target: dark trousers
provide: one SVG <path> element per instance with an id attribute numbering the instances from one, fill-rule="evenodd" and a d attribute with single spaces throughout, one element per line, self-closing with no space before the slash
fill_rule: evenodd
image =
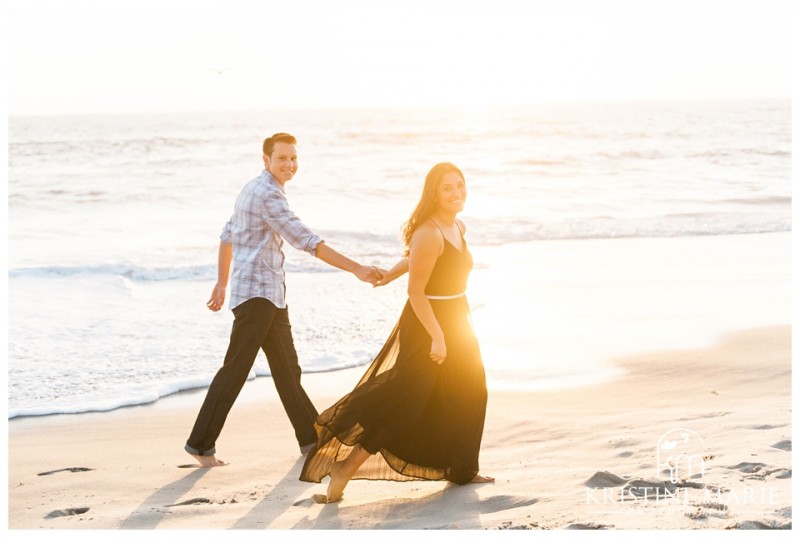
<path id="1" fill-rule="evenodd" d="M 317 438 L 313 425 L 318 413 L 301 385 L 301 371 L 293 341 L 287 308 L 280 309 L 265 298 L 252 298 L 233 309 L 234 319 L 229 346 L 222 366 L 213 379 L 185 448 L 191 454 L 210 455 L 215 453 L 215 443 L 220 434 L 227 416 L 243 386 L 258 354 L 259 349 L 263 349 L 266 355 L 273 380 L 288 417 L 294 428 L 296 437 L 300 446 L 315 443 Z"/>

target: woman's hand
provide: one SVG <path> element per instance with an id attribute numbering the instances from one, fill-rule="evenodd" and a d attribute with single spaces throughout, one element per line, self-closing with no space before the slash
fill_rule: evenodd
<path id="1" fill-rule="evenodd" d="M 377 287 L 382 286 L 388 283 L 387 277 L 388 271 L 378 267 L 373 266 L 373 268 L 378 274 L 378 278 L 377 282 L 373 284 L 373 287 Z"/>
<path id="2" fill-rule="evenodd" d="M 446 346 L 444 339 L 434 339 L 432 342 L 430 356 L 431 358 L 436 364 L 441 365 L 445 360 L 447 351 Z"/>

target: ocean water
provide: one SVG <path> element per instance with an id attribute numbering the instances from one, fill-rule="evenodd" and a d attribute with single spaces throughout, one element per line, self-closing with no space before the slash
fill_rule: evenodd
<path id="1" fill-rule="evenodd" d="M 207 386 L 224 357 L 232 317 L 229 312 L 212 313 L 204 308 L 215 279 L 218 237 L 242 185 L 261 171 L 260 143 L 270 133 L 287 130 L 299 138 L 300 170 L 286 188 L 293 210 L 332 246 L 362 263 L 389 266 L 401 256 L 400 227 L 417 201 L 425 174 L 434 163 L 448 159 L 466 173 L 469 193 L 463 218 L 469 229 L 469 244 L 478 249 L 529 242 L 597 238 L 608 239 L 747 234 L 791 231 L 791 104 L 789 100 L 555 105 L 508 109 L 290 110 L 167 115 L 16 117 L 9 118 L 8 248 L 9 286 L 8 417 L 105 410 L 149 402 L 181 390 Z M 375 290 L 287 245 L 287 287 L 296 343 L 305 373 L 362 366 L 379 349 L 405 301 L 403 284 Z M 269 375 L 265 359 L 260 357 L 252 375 Z"/>

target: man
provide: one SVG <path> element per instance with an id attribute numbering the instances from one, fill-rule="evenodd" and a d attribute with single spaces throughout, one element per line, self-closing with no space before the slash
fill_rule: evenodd
<path id="1" fill-rule="evenodd" d="M 312 254 L 332 266 L 352 273 L 361 280 L 375 285 L 381 278 L 377 269 L 360 265 L 328 246 L 290 211 L 283 186 L 295 175 L 298 168 L 296 138 L 286 133 L 278 133 L 263 141 L 264 171 L 245 186 L 236 200 L 233 216 L 226 224 L 220 237 L 217 281 L 207 305 L 212 311 L 219 311 L 224 303 L 231 260 L 234 264 L 230 303 L 235 318 L 224 363 L 212 381 L 185 448 L 204 467 L 224 465 L 215 455 L 215 445 L 228 413 L 244 384 L 260 348 L 264 350 L 277 391 L 292 424 L 302 453 L 306 453 L 317 441 L 313 425 L 318 413 L 300 383 L 301 371 L 293 341 L 285 297 L 284 255 L 281 249 L 284 240 L 294 247 Z"/>

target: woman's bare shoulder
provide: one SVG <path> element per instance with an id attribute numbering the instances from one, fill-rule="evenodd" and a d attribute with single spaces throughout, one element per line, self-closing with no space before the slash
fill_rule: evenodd
<path id="1" fill-rule="evenodd" d="M 430 248 L 434 247 L 438 248 L 443 246 L 443 239 L 441 233 L 432 221 L 428 220 L 421 224 L 414 232 L 411 238 L 411 246 L 418 246 Z"/>

